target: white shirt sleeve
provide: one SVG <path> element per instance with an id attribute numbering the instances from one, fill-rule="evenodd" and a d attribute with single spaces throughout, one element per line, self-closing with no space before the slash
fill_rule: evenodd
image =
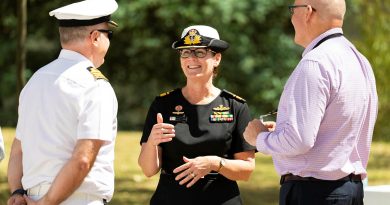
<path id="1" fill-rule="evenodd" d="M 116 126 L 117 103 L 114 91 L 108 82 L 101 81 L 95 86 L 90 89 L 85 93 L 81 102 L 80 111 L 78 118 L 78 139 L 98 139 L 106 141 L 113 141 L 115 137 L 112 133 L 117 129 Z"/>

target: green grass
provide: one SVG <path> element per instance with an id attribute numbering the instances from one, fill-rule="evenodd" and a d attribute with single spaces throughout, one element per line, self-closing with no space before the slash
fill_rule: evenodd
<path id="1" fill-rule="evenodd" d="M 137 160 L 140 149 L 139 142 L 141 132 L 119 132 L 116 144 L 116 157 L 115 162 L 116 180 L 115 193 L 113 199 L 110 204 L 115 205 L 144 205 L 148 204 L 150 198 L 156 186 L 158 179 L 158 175 L 148 178 L 143 175 L 137 164 Z M 278 200 L 279 178 L 274 169 L 271 157 L 257 154 L 256 161 L 256 168 L 249 181 L 245 182 L 239 182 L 244 204 L 249 205 L 274 205 L 278 204 Z M 369 175 L 369 185 L 390 184 L 390 175 L 387 174 L 390 169 L 390 143 L 373 143 L 368 169 Z M 7 170 L 8 158 L 0 163 L 0 205 L 5 205 L 9 195 L 6 174 Z M 3 128 L 3 133 L 8 156 L 10 149 L 10 145 L 13 139 L 15 130 L 10 128 Z"/>

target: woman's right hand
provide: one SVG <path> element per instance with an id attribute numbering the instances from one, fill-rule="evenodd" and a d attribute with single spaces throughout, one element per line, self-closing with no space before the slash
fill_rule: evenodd
<path id="1" fill-rule="evenodd" d="M 160 144 L 161 143 L 163 143 L 171 141 L 174 136 L 175 138 L 175 134 L 174 125 L 166 123 L 163 123 L 163 118 L 161 113 L 158 113 L 157 116 L 157 122 L 153 127 L 151 131 L 148 139 L 147 144 L 152 144 L 150 145 L 156 146 Z"/>

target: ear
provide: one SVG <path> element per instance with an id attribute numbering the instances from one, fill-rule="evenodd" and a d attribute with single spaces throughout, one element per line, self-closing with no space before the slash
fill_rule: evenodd
<path id="1" fill-rule="evenodd" d="M 312 19 L 314 11 L 311 5 L 308 5 L 306 8 L 306 13 L 305 18 L 306 22 L 308 22 Z"/>
<path id="2" fill-rule="evenodd" d="M 97 45 L 98 42 L 100 37 L 100 33 L 98 31 L 94 30 L 94 32 L 93 30 L 89 36 L 89 39 L 87 40 L 89 40 L 91 44 L 96 45 Z"/>
<path id="3" fill-rule="evenodd" d="M 216 53 L 214 57 L 215 61 L 214 60 L 214 65 L 212 66 L 217 67 L 218 67 L 221 61 L 222 57 L 221 53 Z"/>

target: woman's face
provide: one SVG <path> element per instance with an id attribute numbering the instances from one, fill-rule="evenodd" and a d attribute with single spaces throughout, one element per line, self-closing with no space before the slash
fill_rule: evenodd
<path id="1" fill-rule="evenodd" d="M 190 49 L 184 49 L 180 50 L 180 60 L 182 69 L 187 79 L 192 79 L 194 80 L 199 79 L 203 79 L 208 80 L 213 77 L 213 71 L 215 66 L 216 68 L 219 64 L 221 59 L 221 53 L 216 53 L 206 48 L 192 48 Z"/>

